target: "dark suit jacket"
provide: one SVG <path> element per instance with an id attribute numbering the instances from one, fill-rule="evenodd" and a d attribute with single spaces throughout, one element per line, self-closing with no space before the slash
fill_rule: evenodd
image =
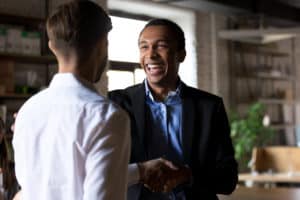
<path id="1" fill-rule="evenodd" d="M 234 157 L 234 152 L 230 136 L 230 130 L 222 99 L 218 97 L 203 91 L 189 87 L 183 84 L 181 92 L 181 96 L 183 104 L 182 111 L 183 152 L 187 162 L 192 169 L 193 179 L 191 186 L 185 187 L 185 192 L 188 200 L 196 200 L 200 199 L 207 200 L 213 200 L 217 199 L 216 193 L 225 194 L 229 194 L 234 190 L 237 182 L 237 163 Z M 113 91 L 109 93 L 109 98 L 118 104 L 127 111 L 131 119 L 131 134 L 132 142 L 130 163 L 134 163 L 149 160 L 147 157 L 147 141 L 145 140 L 147 131 L 145 120 L 146 112 L 148 112 L 145 101 L 145 87 L 143 83 L 126 89 Z"/>

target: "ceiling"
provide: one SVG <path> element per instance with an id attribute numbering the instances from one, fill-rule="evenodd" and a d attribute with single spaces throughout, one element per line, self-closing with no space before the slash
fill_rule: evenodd
<path id="1" fill-rule="evenodd" d="M 270 25 L 278 27 L 292 27 L 300 25 L 300 0 L 150 0 L 150 1 L 163 3 L 170 4 L 182 7 L 194 9 L 204 11 L 211 11 L 224 13 L 229 14 L 248 16 L 262 18 Z"/>

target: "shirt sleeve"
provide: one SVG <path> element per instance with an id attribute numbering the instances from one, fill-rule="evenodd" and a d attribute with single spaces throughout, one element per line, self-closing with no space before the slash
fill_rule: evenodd
<path id="1" fill-rule="evenodd" d="M 15 129 L 14 131 L 12 143 L 14 152 L 15 168 L 16 180 L 17 178 L 18 184 L 23 185 L 24 183 L 24 173 L 26 166 L 24 163 L 26 160 L 24 160 L 24 156 L 22 156 L 22 153 L 25 152 L 23 148 L 24 141 L 22 139 L 22 131 L 24 131 L 24 128 L 21 126 L 22 122 L 23 121 L 18 122 L 20 117 L 21 117 L 22 113 L 20 110 L 18 113 L 18 115 L 15 121 Z"/>
<path id="2" fill-rule="evenodd" d="M 140 178 L 139 170 L 137 164 L 135 163 L 131 164 L 129 164 L 128 169 L 128 187 L 132 186 L 133 185 L 138 183 Z"/>
<path id="3" fill-rule="evenodd" d="M 103 116 L 99 115 L 104 122 L 98 124 L 94 129 L 93 137 L 90 141 L 86 152 L 87 154 L 85 170 L 86 174 L 84 184 L 84 195 L 83 200 L 99 199 L 104 200 L 126 200 L 128 168 L 130 149 L 130 125 L 128 116 L 124 111 L 118 110 L 109 116 L 105 116 L 106 120 L 103 120 Z M 95 116 L 90 119 L 93 120 L 101 120 Z"/>

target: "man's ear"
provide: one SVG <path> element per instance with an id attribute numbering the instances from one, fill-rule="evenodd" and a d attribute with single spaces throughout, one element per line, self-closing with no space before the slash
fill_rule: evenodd
<path id="1" fill-rule="evenodd" d="M 48 42 L 48 46 L 50 50 L 54 53 L 54 49 L 53 45 L 54 45 L 52 41 L 50 39 Z"/>
<path id="2" fill-rule="evenodd" d="M 186 52 L 184 48 L 182 51 L 181 49 L 178 53 L 178 60 L 180 63 L 184 61 L 186 56 Z"/>
<path id="3" fill-rule="evenodd" d="M 58 52 L 57 48 L 56 43 L 55 43 L 51 40 L 48 41 L 48 46 L 52 53 L 56 56 L 58 56 Z"/>

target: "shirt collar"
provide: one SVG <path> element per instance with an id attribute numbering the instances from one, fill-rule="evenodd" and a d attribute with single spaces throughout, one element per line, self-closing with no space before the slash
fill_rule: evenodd
<path id="1" fill-rule="evenodd" d="M 49 85 L 50 89 L 52 87 L 63 87 L 61 86 L 68 87 L 73 86 L 78 87 L 83 86 L 90 89 L 91 90 L 97 92 L 97 91 L 94 85 L 90 82 L 72 73 L 59 73 L 55 74 Z"/>
<path id="2" fill-rule="evenodd" d="M 180 98 L 181 91 L 182 87 L 182 82 L 180 78 L 179 78 L 177 83 L 177 87 L 175 91 L 169 91 L 167 96 L 164 101 L 165 102 L 170 98 Z M 147 99 L 148 98 L 153 102 L 155 102 L 155 100 L 153 96 L 149 87 L 149 85 L 147 79 L 144 80 L 145 87 L 145 91 Z"/>

